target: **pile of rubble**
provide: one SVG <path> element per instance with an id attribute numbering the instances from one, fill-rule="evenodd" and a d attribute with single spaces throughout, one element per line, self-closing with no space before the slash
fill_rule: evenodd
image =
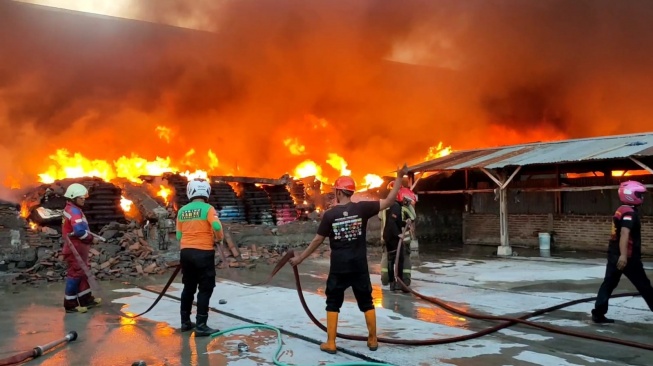
<path id="1" fill-rule="evenodd" d="M 110 280 L 154 274 L 162 274 L 169 268 L 177 265 L 178 261 L 168 259 L 163 255 L 156 252 L 149 244 L 142 229 L 134 223 L 128 224 L 110 223 L 99 232 L 108 242 L 91 246 L 89 257 L 91 271 L 99 280 Z M 65 276 L 67 266 L 63 259 L 61 251 L 63 241 L 59 236 L 58 243 L 55 247 L 38 247 L 36 263 L 30 268 L 20 273 L 14 280 L 14 284 L 29 283 L 38 284 L 63 280 Z M 55 236 L 50 233 L 45 235 Z M 44 233 L 36 234 L 43 236 Z"/>
<path id="2" fill-rule="evenodd" d="M 287 252 L 289 248 L 288 246 L 258 247 L 253 244 L 246 247 L 237 248 L 235 252 L 231 247 L 231 254 L 228 250 L 225 254 L 226 258 L 226 264 L 218 254 L 217 263 L 217 268 L 221 269 L 228 268 L 242 268 L 251 269 L 255 268 L 258 263 L 264 263 L 268 265 L 276 265 Z M 308 258 L 330 258 L 330 249 L 328 245 L 323 245 Z M 308 245 L 292 247 L 298 255 Z"/>
<path id="3" fill-rule="evenodd" d="M 107 240 L 103 243 L 92 245 L 89 254 L 90 269 L 98 280 L 117 280 L 165 273 L 169 269 L 178 265 L 178 250 L 163 251 L 155 250 L 148 241 L 148 232 L 133 222 L 129 224 L 114 223 L 107 225 L 97 233 Z M 60 251 L 64 245 L 60 234 L 55 230 L 45 227 L 39 227 L 34 230 L 30 229 L 26 230 L 26 243 L 35 250 L 34 260 L 28 263 L 31 267 L 13 267 L 9 270 L 19 270 L 18 275 L 13 280 L 13 284 L 31 284 L 38 285 L 50 282 L 63 281 L 67 266 Z M 254 269 L 258 264 L 276 265 L 291 246 L 297 251 L 301 251 L 301 246 L 287 244 L 288 240 L 282 240 L 283 244 L 265 246 L 248 243 L 239 248 L 235 243 L 232 235 L 238 235 L 237 229 L 226 235 L 224 248 L 225 262 L 220 254 L 216 255 L 216 264 L 218 268 Z M 324 246 L 311 257 L 328 257 L 329 253 L 328 246 Z M 270 237 L 258 237 L 260 243 L 269 243 Z"/>

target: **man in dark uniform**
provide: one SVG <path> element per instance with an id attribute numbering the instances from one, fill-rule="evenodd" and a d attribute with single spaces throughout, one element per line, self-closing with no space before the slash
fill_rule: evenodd
<path id="1" fill-rule="evenodd" d="M 399 253 L 397 253 L 398 246 L 406 223 L 403 217 L 402 207 L 404 198 L 400 188 L 395 201 L 386 212 L 385 224 L 383 230 L 383 239 L 387 255 L 387 270 L 390 290 L 394 291 L 400 288 L 395 281 L 394 265 L 397 256 L 399 256 L 398 269 L 397 277 L 404 281 L 403 273 L 405 245 Z M 402 291 L 407 292 L 403 288 Z"/>
<path id="2" fill-rule="evenodd" d="M 638 209 L 643 202 L 643 196 L 646 191 L 646 187 L 635 181 L 622 182 L 618 191 L 619 198 L 623 205 L 618 208 L 613 217 L 612 231 L 609 246 L 605 278 L 599 290 L 595 306 L 592 312 L 592 320 L 596 323 L 615 323 L 604 315 L 608 312 L 608 301 L 613 291 L 617 286 L 623 273 L 630 280 L 642 296 L 649 307 L 653 312 L 653 288 L 645 273 L 641 259 L 641 224 Z"/>
<path id="3" fill-rule="evenodd" d="M 338 178 L 335 183 L 334 187 L 337 204 L 325 212 L 318 228 L 317 233 L 308 248 L 289 261 L 293 266 L 297 266 L 322 244 L 328 236 L 331 249 L 330 270 L 326 285 L 327 334 L 328 338 L 326 343 L 321 344 L 320 349 L 325 352 L 332 354 L 336 353 L 336 339 L 338 316 L 344 300 L 344 291 L 351 286 L 358 304 L 359 310 L 365 314 L 368 331 L 367 347 L 374 352 L 378 347 L 376 332 L 376 316 L 372 298 L 372 289 L 367 260 L 367 253 L 366 232 L 368 220 L 393 204 L 400 187 L 402 178 L 407 172 L 407 165 L 398 172 L 394 188 L 385 199 L 378 201 L 365 201 L 354 203 L 351 198 L 355 191 L 355 183 L 352 178 L 346 176 Z"/>

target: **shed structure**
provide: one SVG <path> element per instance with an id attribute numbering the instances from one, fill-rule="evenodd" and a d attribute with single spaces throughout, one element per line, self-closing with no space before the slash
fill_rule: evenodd
<path id="1" fill-rule="evenodd" d="M 535 143 L 460 151 L 455 151 L 446 156 L 409 167 L 409 174 L 414 188 L 421 178 L 434 173 L 455 172 L 464 171 L 464 186 L 457 189 L 417 191 L 421 195 L 465 194 L 471 197 L 475 194 L 493 194 L 499 202 L 499 219 L 500 245 L 497 251 L 497 255 L 513 255 L 508 232 L 508 190 L 514 190 L 517 195 L 523 192 L 553 192 L 555 213 L 562 213 L 561 193 L 591 191 L 616 190 L 620 181 L 631 179 L 642 181 L 649 188 L 653 188 L 653 168 L 653 133 L 640 133 L 636 134 Z M 482 172 L 494 183 L 495 188 L 484 186 L 470 181 L 470 175 Z M 566 178 L 584 176 L 596 177 L 589 180 L 570 180 Z M 627 176 L 635 171 L 639 175 Z M 615 177 L 617 171 L 622 174 Z"/>

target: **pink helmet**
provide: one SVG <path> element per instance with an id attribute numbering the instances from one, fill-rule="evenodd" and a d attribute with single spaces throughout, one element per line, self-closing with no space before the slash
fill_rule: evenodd
<path id="1" fill-rule="evenodd" d="M 626 181 L 621 184 L 618 190 L 618 194 L 621 202 L 628 205 L 641 205 L 643 202 L 643 194 L 647 191 L 646 187 L 642 184 L 638 182 L 634 181 Z"/>
<path id="2" fill-rule="evenodd" d="M 404 187 L 401 187 L 397 195 L 396 200 L 399 202 L 403 202 L 405 199 L 411 202 L 416 202 L 416 197 L 414 193 L 408 188 Z"/>

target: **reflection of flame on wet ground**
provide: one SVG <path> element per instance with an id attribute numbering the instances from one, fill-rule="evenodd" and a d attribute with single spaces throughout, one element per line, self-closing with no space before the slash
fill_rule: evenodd
<path id="1" fill-rule="evenodd" d="M 383 290 L 381 285 L 375 284 L 377 285 L 372 285 L 372 291 L 373 303 L 375 308 L 382 308 L 383 306 Z"/>
<path id="2" fill-rule="evenodd" d="M 452 327 L 467 328 L 468 323 L 466 319 L 462 317 L 447 312 L 443 310 L 432 305 L 434 307 L 424 307 L 420 306 L 416 307 L 415 311 L 415 315 L 417 319 L 429 322 L 441 324 Z M 458 309 L 466 311 L 469 309 L 467 307 L 463 307 L 457 306 Z"/>
<path id="3" fill-rule="evenodd" d="M 120 317 L 120 325 L 134 325 L 137 323 L 136 319 L 134 319 L 126 317 Z M 124 313 L 128 316 L 134 316 L 135 314 L 130 312 L 126 312 Z"/>

